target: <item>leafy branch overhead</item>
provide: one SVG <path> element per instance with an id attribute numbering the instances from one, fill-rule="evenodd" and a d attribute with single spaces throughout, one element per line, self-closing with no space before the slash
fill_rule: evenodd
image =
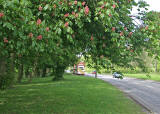
<path id="1" fill-rule="evenodd" d="M 138 6 L 141 8 L 145 8 L 146 4 L 142 2 L 137 3 L 133 0 L 69 0 L 24 0 L 0 0 L 0 55 L 4 58 L 10 59 L 10 54 L 14 54 L 14 60 L 16 64 L 25 64 L 26 66 L 31 68 L 36 65 L 39 66 L 52 66 L 56 74 L 63 71 L 67 67 L 74 64 L 77 60 L 77 55 L 82 54 L 86 57 L 90 56 L 93 61 L 101 65 L 101 63 L 107 63 L 107 61 L 121 65 L 127 65 L 126 63 L 133 60 L 142 50 L 148 43 L 144 41 L 147 36 L 146 31 L 147 33 L 148 27 L 139 28 L 134 22 L 131 13 L 133 6 Z M 61 68 L 62 71 L 57 69 Z"/>

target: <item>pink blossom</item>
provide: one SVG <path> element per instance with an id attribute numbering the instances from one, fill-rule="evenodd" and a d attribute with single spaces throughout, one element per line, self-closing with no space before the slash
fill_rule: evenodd
<path id="1" fill-rule="evenodd" d="M 4 15 L 4 13 L 0 13 L 0 17 L 1 19 Z"/>
<path id="2" fill-rule="evenodd" d="M 75 15 L 75 13 L 76 12 L 72 11 L 72 15 Z"/>
<path id="3" fill-rule="evenodd" d="M 129 35 L 129 37 L 132 36 L 133 32 L 130 32 Z"/>
<path id="4" fill-rule="evenodd" d="M 39 7 L 39 11 L 42 11 L 43 8 L 40 6 Z"/>
<path id="5" fill-rule="evenodd" d="M 120 34 L 120 36 L 123 36 L 124 35 L 122 31 Z"/>
<path id="6" fill-rule="evenodd" d="M 46 27 L 46 31 L 48 32 L 49 31 L 49 27 Z"/>
<path id="7" fill-rule="evenodd" d="M 53 6 L 55 9 L 57 7 L 55 3 Z"/>
<path id="8" fill-rule="evenodd" d="M 77 0 L 75 0 L 74 3 L 76 6 L 78 2 L 77 1 Z"/>
<path id="9" fill-rule="evenodd" d="M 29 33 L 28 37 L 29 36 L 31 39 L 33 37 L 33 33 Z"/>
<path id="10" fill-rule="evenodd" d="M 100 58 L 103 59 L 104 57 L 104 55 L 101 55 Z"/>
<path id="11" fill-rule="evenodd" d="M 60 0 L 59 4 L 61 5 L 62 3 Z"/>
<path id="12" fill-rule="evenodd" d="M 37 37 L 38 40 L 42 40 L 42 35 L 40 35 L 38 36 Z"/>
<path id="13" fill-rule="evenodd" d="M 37 21 L 37 25 L 40 25 L 41 23 L 41 19 L 38 19 Z"/>
<path id="14" fill-rule="evenodd" d="M 67 4 L 70 6 L 73 4 L 70 2 Z"/>
<path id="15" fill-rule="evenodd" d="M 67 13 L 63 16 L 66 17 L 70 16 L 69 15 L 69 13 Z"/>
<path id="16" fill-rule="evenodd" d="M 112 31 L 114 32 L 115 31 L 115 27 L 112 27 Z"/>
<path id="17" fill-rule="evenodd" d="M 116 5 L 115 4 L 111 7 L 116 8 Z"/>
<path id="18" fill-rule="evenodd" d="M 104 5 L 102 5 L 101 8 L 102 10 L 104 7 Z"/>
<path id="19" fill-rule="evenodd" d="M 79 16 L 77 12 L 75 15 L 76 18 Z"/>
<path id="20" fill-rule="evenodd" d="M 64 26 L 67 27 L 68 27 L 69 23 L 70 22 L 66 22 Z"/>
<path id="21" fill-rule="evenodd" d="M 7 38 L 2 39 L 4 40 L 4 43 L 8 43 L 8 42 Z"/>
<path id="22" fill-rule="evenodd" d="M 87 5 L 85 8 L 85 14 L 88 15 L 89 13 L 89 9 Z"/>
<path id="23" fill-rule="evenodd" d="M 132 50 L 131 48 L 130 52 L 134 52 L 133 48 Z"/>
<path id="24" fill-rule="evenodd" d="M 90 40 L 93 41 L 94 39 L 92 34 Z"/>
<path id="25" fill-rule="evenodd" d="M 85 6 L 86 2 L 82 2 L 82 6 Z"/>
<path id="26" fill-rule="evenodd" d="M 146 26 L 145 29 L 148 30 L 148 26 Z"/>

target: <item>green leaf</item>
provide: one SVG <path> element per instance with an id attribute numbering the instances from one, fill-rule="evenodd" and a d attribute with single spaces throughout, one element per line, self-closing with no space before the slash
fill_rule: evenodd
<path id="1" fill-rule="evenodd" d="M 14 30 L 14 26 L 10 23 L 6 22 L 3 24 L 3 27 L 6 27 L 11 30 Z"/>
<path id="2" fill-rule="evenodd" d="M 49 4 L 46 4 L 44 8 L 45 12 L 49 7 Z"/>

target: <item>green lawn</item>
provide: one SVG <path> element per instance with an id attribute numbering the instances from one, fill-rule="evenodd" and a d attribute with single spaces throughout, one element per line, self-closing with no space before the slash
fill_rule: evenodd
<path id="1" fill-rule="evenodd" d="M 101 80 L 82 76 L 75 76 L 67 74 L 66 76 L 65 74 L 65 80 L 57 82 L 53 82 L 51 81 L 52 77 L 34 79 L 32 83 L 28 84 L 28 83 L 24 81 L 23 84 L 17 85 L 13 88 L 9 89 L 5 91 L 0 91 L 0 114 L 143 114 L 141 107 L 132 101 L 128 98 L 121 92 L 117 89 L 111 85 Z"/>
<path id="2" fill-rule="evenodd" d="M 149 74 L 152 76 L 149 78 L 145 75 L 147 74 L 141 73 L 139 74 L 125 74 L 125 76 L 130 77 L 137 78 L 141 79 L 150 80 L 160 81 L 160 74 L 156 73 Z"/>

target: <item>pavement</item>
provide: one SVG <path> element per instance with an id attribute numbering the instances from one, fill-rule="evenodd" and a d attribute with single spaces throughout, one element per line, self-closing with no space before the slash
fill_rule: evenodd
<path id="1" fill-rule="evenodd" d="M 160 114 L 160 82 L 153 81 L 149 80 L 144 80 L 140 79 L 130 78 L 125 77 L 125 78 L 121 80 L 122 79 L 116 79 L 114 78 L 110 75 L 98 75 L 97 79 L 98 78 L 110 83 L 118 88 L 123 91 L 123 92 L 128 94 L 128 96 L 129 96 L 146 109 L 153 114 Z M 86 74 L 86 76 L 94 77 L 94 74 Z"/>

